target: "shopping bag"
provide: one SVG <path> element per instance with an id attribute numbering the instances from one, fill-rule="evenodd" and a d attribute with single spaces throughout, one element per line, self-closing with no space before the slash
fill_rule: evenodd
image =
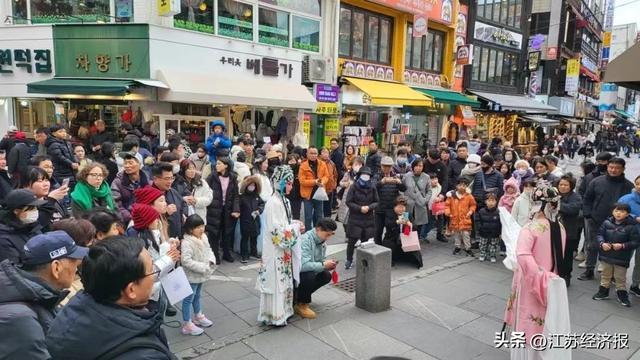
<path id="1" fill-rule="evenodd" d="M 194 293 L 182 267 L 179 267 L 159 279 L 164 291 L 167 296 L 169 303 L 173 305 Z"/>
<path id="2" fill-rule="evenodd" d="M 505 244 L 506 250 L 506 256 L 503 263 L 507 269 L 514 271 L 517 265 L 517 257 L 516 253 L 517 243 L 521 227 L 505 207 L 498 207 L 499 211 L 502 228 L 501 237 Z"/>
<path id="3" fill-rule="evenodd" d="M 332 283 L 334 283 L 334 284 L 338 282 L 339 281 L 339 277 L 337 272 L 338 271 L 334 270 L 332 272 Z"/>
<path id="4" fill-rule="evenodd" d="M 328 201 L 329 199 L 326 191 L 324 187 L 318 187 L 312 199 L 314 200 L 321 201 Z"/>
<path id="5" fill-rule="evenodd" d="M 444 201 L 440 201 L 442 202 L 434 202 L 432 206 L 432 213 L 435 217 L 435 215 L 440 215 L 444 214 L 446 205 Z"/>
<path id="6" fill-rule="evenodd" d="M 400 237 L 403 252 L 407 252 L 420 251 L 420 246 L 419 239 L 417 231 L 411 231 L 408 236 L 403 233 L 405 232 L 401 232 Z"/>

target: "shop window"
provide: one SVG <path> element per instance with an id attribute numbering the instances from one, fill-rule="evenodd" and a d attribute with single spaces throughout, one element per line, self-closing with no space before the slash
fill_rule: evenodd
<path id="1" fill-rule="evenodd" d="M 496 66 L 495 67 L 496 59 L 496 50 L 490 49 L 489 52 L 488 66 L 488 70 L 487 81 L 490 82 L 495 82 Z"/>
<path id="2" fill-rule="evenodd" d="M 115 22 L 133 22 L 133 0 L 115 0 Z"/>
<path id="3" fill-rule="evenodd" d="M 483 48 L 481 52 L 480 71 L 480 81 L 485 82 L 487 81 L 488 59 L 489 52 L 488 50 L 490 49 Z"/>
<path id="4" fill-rule="evenodd" d="M 392 19 L 383 15 L 370 12 L 357 8 L 341 4 L 339 37 L 340 41 L 339 46 L 339 53 L 341 57 L 350 58 L 372 62 L 387 64 L 391 62 L 390 49 L 392 33 Z"/>
<path id="5" fill-rule="evenodd" d="M 181 3 L 181 13 L 174 16 L 174 27 L 194 31 L 212 34 L 214 32 L 213 11 L 213 0 L 183 0 Z"/>
<path id="6" fill-rule="evenodd" d="M 27 0 L 17 0 L 11 2 L 12 6 L 13 22 L 15 24 L 24 24 L 28 23 L 27 16 Z"/>
<path id="7" fill-rule="evenodd" d="M 474 46 L 474 51 L 473 58 L 474 60 L 472 66 L 472 80 L 479 80 L 479 61 L 475 61 L 475 59 L 479 59 L 480 57 L 480 53 L 481 47 L 477 46 Z"/>
<path id="8" fill-rule="evenodd" d="M 411 54 L 408 58 L 411 62 L 405 65 L 410 68 L 418 70 L 424 70 L 438 73 L 442 73 L 442 56 L 444 49 L 444 33 L 436 30 L 429 30 L 427 35 L 420 38 L 412 37 L 412 24 L 408 24 L 407 29 L 407 44 L 410 44 L 411 49 L 407 51 Z"/>
<path id="9" fill-rule="evenodd" d="M 495 80 L 494 82 L 501 85 L 502 81 L 503 64 L 504 58 L 504 52 L 498 50 L 497 52 L 496 63 Z"/>
<path id="10" fill-rule="evenodd" d="M 259 42 L 271 45 L 286 47 L 289 47 L 289 14 L 285 12 L 263 8 L 259 8 Z"/>
<path id="11" fill-rule="evenodd" d="M 520 28 L 520 21 L 522 9 L 522 0 L 478 0 L 477 5 L 477 15 L 478 19 L 487 20 L 491 22 L 502 24 L 509 27 Z"/>
<path id="12" fill-rule="evenodd" d="M 321 16 L 321 0 L 260 0 L 260 2 L 269 4 L 280 7 L 299 12 L 304 13 L 315 16 Z"/>
<path id="13" fill-rule="evenodd" d="M 217 16 L 218 32 L 219 35 L 231 37 L 250 41 L 253 40 L 253 7 L 252 5 L 230 0 L 218 0 L 218 18 Z"/>
<path id="14" fill-rule="evenodd" d="M 514 86 L 517 78 L 518 60 L 519 58 L 517 54 L 503 51 L 499 49 L 487 48 L 480 46 L 474 46 L 474 58 L 472 70 L 472 80 L 497 84 L 497 85 Z"/>
<path id="15" fill-rule="evenodd" d="M 111 22 L 110 0 L 26 0 L 30 2 L 31 18 L 31 24 L 50 23 L 75 23 L 105 21 Z"/>
<path id="16" fill-rule="evenodd" d="M 320 48 L 320 22 L 316 20 L 296 16 L 292 16 L 293 46 L 293 48 L 315 52 L 319 52 Z"/>
<path id="17" fill-rule="evenodd" d="M 14 107 L 17 121 L 16 124 L 18 128 L 27 133 L 28 136 L 32 136 L 33 131 L 41 127 L 49 127 L 57 123 L 62 123 L 67 120 L 68 108 L 68 102 L 56 102 L 47 100 L 29 99 L 15 99 Z"/>

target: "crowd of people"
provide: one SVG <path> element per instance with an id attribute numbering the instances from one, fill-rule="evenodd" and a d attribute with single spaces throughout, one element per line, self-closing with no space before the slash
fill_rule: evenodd
<path id="1" fill-rule="evenodd" d="M 107 133 L 104 122 L 98 120 L 85 144 L 69 138 L 63 125 L 35 130 L 33 141 L 14 128 L 0 142 L 0 279 L 7 289 L 0 296 L 0 326 L 12 339 L 0 344 L 0 353 L 37 359 L 134 358 L 173 358 L 161 325 L 165 316 L 177 315 L 159 281 L 179 265 L 183 267 L 193 293 L 182 301 L 182 334 L 199 335 L 215 324 L 204 315 L 200 300 L 203 287 L 221 262 L 261 260 L 255 288 L 261 293 L 258 322 L 282 327 L 294 313 L 309 319 L 317 316 L 310 306 L 313 293 L 336 277 L 337 261 L 326 256 L 326 244 L 342 222 L 347 242 L 345 270 L 353 267 L 356 246 L 369 240 L 392 249 L 392 262 L 407 261 L 420 268 L 423 264 L 420 251 L 403 252 L 403 236 L 415 230 L 420 241 L 428 244 L 432 231 L 437 242 L 452 242 L 453 255 L 475 256 L 480 261 L 496 262 L 505 252 L 499 208 L 505 208 L 522 228 L 517 250 L 520 267 L 514 278 L 514 292 L 537 274 L 538 268 L 544 269 L 543 277 L 561 276 L 569 287 L 575 258 L 585 261 L 580 280 L 593 280 L 598 258 L 602 268 L 601 284 L 594 299 L 607 299 L 613 278 L 621 305 L 630 306 L 624 275 L 638 243 L 636 227 L 640 219 L 640 176 L 633 185 L 624 177 L 625 161 L 604 150 L 590 161 L 589 136 L 573 135 L 546 137 L 537 154 L 520 152 L 498 137 L 487 142 L 477 137 L 451 142 L 444 139 L 424 153 L 415 154 L 411 143 L 401 143 L 392 153 L 385 153 L 371 140 L 366 156 L 359 156 L 353 146 L 342 147 L 339 139 L 331 139 L 328 148 L 301 148 L 288 144 L 256 142 L 249 133 L 231 140 L 223 122 L 214 123 L 210 138 L 192 148 L 179 134 L 169 134 L 166 144 L 151 144 L 127 123 L 116 134 Z M 520 309 L 534 309 L 536 316 L 544 316 L 544 307 L 531 307 L 510 297 L 507 321 Z M 566 163 L 578 154 L 584 155 L 581 179 L 565 171 Z M 634 269 L 630 293 L 640 297 L 640 269 Z M 99 333 L 102 340 L 93 347 L 83 346 Z M 602 134 L 593 147 L 600 148 L 605 138 Z M 633 147 L 618 146 L 627 156 Z M 584 229 L 584 249 L 578 249 Z"/>

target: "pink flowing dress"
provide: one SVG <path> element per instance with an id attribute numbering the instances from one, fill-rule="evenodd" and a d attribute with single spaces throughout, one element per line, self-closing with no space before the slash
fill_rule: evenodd
<path id="1" fill-rule="evenodd" d="M 551 249 L 550 228 L 549 221 L 545 218 L 536 218 L 523 227 L 519 235 L 516 251 L 518 265 L 515 270 L 512 283 L 512 289 L 509 297 L 505 314 L 505 321 L 513 332 L 524 332 L 528 345 L 533 334 L 543 334 L 547 302 L 547 286 L 550 279 L 557 276 L 558 267 L 560 263 L 556 265 L 556 269 L 552 272 L 553 261 Z M 561 230 L 562 248 L 564 253 L 566 238 L 565 228 L 560 224 Z"/>

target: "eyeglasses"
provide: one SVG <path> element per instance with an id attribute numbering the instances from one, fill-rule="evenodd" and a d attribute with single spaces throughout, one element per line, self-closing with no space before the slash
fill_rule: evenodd
<path id="1" fill-rule="evenodd" d="M 158 280 L 159 279 L 159 275 L 161 272 L 161 270 L 158 270 L 151 273 L 147 274 L 146 273 L 143 277 L 153 276 L 153 278 L 154 282 Z"/>
<path id="2" fill-rule="evenodd" d="M 88 176 L 96 178 L 103 178 L 105 177 L 103 173 L 89 173 Z"/>

